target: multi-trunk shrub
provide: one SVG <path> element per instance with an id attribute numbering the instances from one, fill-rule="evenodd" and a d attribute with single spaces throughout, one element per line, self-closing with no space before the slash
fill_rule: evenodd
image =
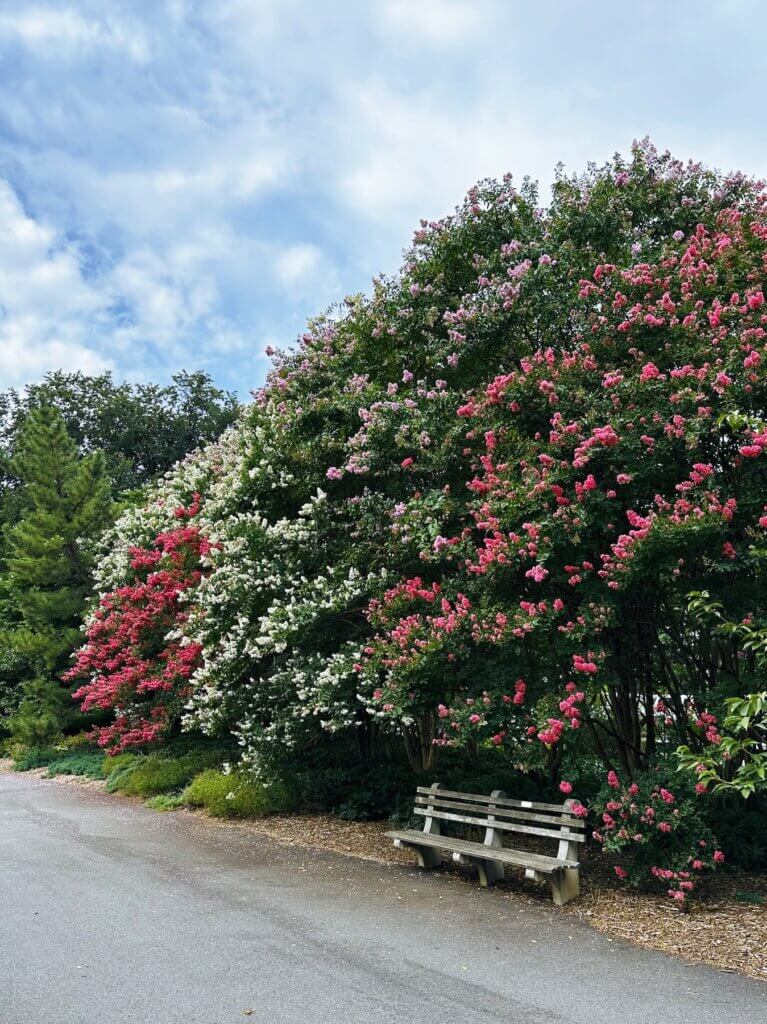
<path id="1" fill-rule="evenodd" d="M 509 178 L 476 186 L 453 216 L 419 227 L 400 273 L 310 324 L 295 352 L 275 353 L 275 366 L 238 427 L 169 474 L 144 508 L 129 511 L 118 523 L 99 571 L 101 602 L 90 624 L 135 614 L 112 595 L 138 584 L 131 549 L 157 552 L 157 538 L 177 528 L 172 511 L 202 495 L 194 520 L 193 569 L 158 617 L 151 644 L 133 645 L 145 679 L 165 680 L 168 650 L 183 658 L 155 730 L 147 693 L 113 680 L 124 668 L 80 657 L 84 697 L 114 706 L 118 724 L 101 736 L 113 750 L 161 737 L 172 722 L 237 736 L 244 763 L 264 772 L 271 762 L 300 759 L 325 731 L 353 737 L 363 758 L 374 756 L 381 733 L 397 734 L 414 771 L 435 771 L 441 750 L 494 748 L 553 788 L 582 760 L 632 779 L 680 745 L 701 754 L 719 743 L 722 701 L 760 690 L 757 655 L 737 629 L 725 635 L 703 622 L 687 595 L 706 592 L 728 621 L 764 628 L 767 542 L 767 309 L 764 296 L 767 220 L 761 187 L 739 175 L 725 176 L 660 155 L 644 142 L 623 158 L 574 178 L 559 177 L 546 210 L 528 183 L 517 189 Z"/>

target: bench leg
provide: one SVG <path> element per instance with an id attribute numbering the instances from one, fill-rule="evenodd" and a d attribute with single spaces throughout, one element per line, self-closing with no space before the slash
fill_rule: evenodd
<path id="1" fill-rule="evenodd" d="M 580 889 L 578 869 L 564 869 L 566 870 L 558 871 L 551 875 L 550 882 L 554 904 L 561 907 L 579 895 Z"/>
<path id="2" fill-rule="evenodd" d="M 431 869 L 437 867 L 441 862 L 441 855 L 438 849 L 427 847 L 411 847 L 415 853 L 418 859 L 419 866 L 424 869 Z"/>
<path id="3" fill-rule="evenodd" d="M 438 849 L 431 847 L 423 847 L 412 844 L 405 843 L 399 839 L 394 839 L 394 845 L 399 848 L 411 850 L 416 856 L 420 867 L 424 869 L 431 869 L 438 866 L 441 862 L 441 855 Z"/>
<path id="4" fill-rule="evenodd" d="M 463 864 L 471 864 L 477 867 L 481 887 L 487 888 L 504 878 L 504 867 L 502 863 L 472 857 L 459 853 L 453 853 L 453 859 L 456 863 Z"/>
<path id="5" fill-rule="evenodd" d="M 498 862 L 478 859 L 476 862 L 478 870 L 480 885 L 486 889 L 504 878 L 504 866 Z"/>

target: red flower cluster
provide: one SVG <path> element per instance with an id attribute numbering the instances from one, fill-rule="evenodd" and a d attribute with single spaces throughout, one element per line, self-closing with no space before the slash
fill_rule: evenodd
<path id="1" fill-rule="evenodd" d="M 117 716 L 110 725 L 94 730 L 99 744 L 111 754 L 160 740 L 178 719 L 189 692 L 189 679 L 199 664 L 200 645 L 177 638 L 167 639 L 188 617 L 181 596 L 198 585 L 202 575 L 201 558 L 209 552 L 211 544 L 190 521 L 199 511 L 199 496 L 195 495 L 192 505 L 175 509 L 174 518 L 187 522 L 173 530 L 158 534 L 151 546 L 130 548 L 132 581 L 102 596 L 87 628 L 87 641 L 77 654 L 74 667 L 65 674 L 65 681 L 86 680 L 73 695 L 84 710 L 114 710 Z"/>

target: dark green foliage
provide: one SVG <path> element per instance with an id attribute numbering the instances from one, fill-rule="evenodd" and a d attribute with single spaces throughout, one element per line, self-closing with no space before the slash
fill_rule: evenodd
<path id="1" fill-rule="evenodd" d="M 10 719 L 17 715 L 23 697 L 22 682 L 32 676 L 32 669 L 27 659 L 10 645 L 4 635 L 8 625 L 3 620 L 3 612 L 7 606 L 0 596 L 0 738 L 10 732 Z"/>
<path id="2" fill-rule="evenodd" d="M 604 765 L 598 757 L 584 749 L 585 744 L 578 742 L 571 750 L 569 742 L 565 747 L 565 751 L 560 771 L 560 777 L 570 782 L 572 786 L 572 797 L 588 805 L 593 801 L 604 784 L 605 772 Z M 557 790 L 553 790 L 552 794 L 556 799 L 561 800 L 563 795 Z M 578 736 L 576 740 L 580 741 L 584 737 Z"/>
<path id="3" fill-rule="evenodd" d="M 216 438 L 236 417 L 239 407 L 236 397 L 215 387 L 208 375 L 202 372 L 180 372 L 174 376 L 170 385 L 115 383 L 109 373 L 90 376 L 84 374 L 56 371 L 46 375 L 39 383 L 30 385 L 21 396 L 13 390 L 0 394 L 0 479 L 12 484 L 13 475 L 8 456 L 15 448 L 18 436 L 29 414 L 43 406 L 57 409 L 82 454 L 98 450 L 103 452 L 114 494 L 130 492 L 158 476 L 200 444 Z M 0 484 L 0 497 L 11 497 L 12 491 Z"/>
<path id="4" fill-rule="evenodd" d="M 345 766 L 326 766 L 297 772 L 291 775 L 291 781 L 303 805 L 311 810 L 331 810 L 347 820 L 379 820 L 387 818 L 402 805 L 411 804 L 415 792 L 413 776 L 406 766 L 401 764 L 384 765 L 379 768 L 363 769 L 352 763 Z"/>
<path id="5" fill-rule="evenodd" d="M 736 891 L 736 899 L 740 902 L 756 905 L 763 905 L 767 902 L 763 896 L 756 892 L 742 891 Z"/>
<path id="6" fill-rule="evenodd" d="M 105 757 L 104 753 L 82 752 L 72 752 L 48 764 L 48 776 L 53 777 L 59 775 L 76 775 L 99 780 L 102 776 L 102 768 Z"/>
<path id="7" fill-rule="evenodd" d="M 745 801 L 736 796 L 726 798 L 713 798 L 708 805 L 708 816 L 709 824 L 726 856 L 728 866 L 747 871 L 767 871 L 767 797 Z"/>
<path id="8" fill-rule="evenodd" d="M 409 820 L 412 814 L 416 787 L 430 785 L 436 781 L 451 789 L 486 794 L 503 787 L 511 796 L 525 799 L 551 799 L 560 802 L 564 797 L 531 775 L 526 775 L 510 766 L 508 759 L 495 749 L 480 749 L 474 757 L 461 750 L 441 750 L 437 765 L 430 771 L 415 775 L 404 761 L 394 756 L 382 757 L 369 765 L 361 765 L 352 748 L 338 742 L 306 752 L 303 766 L 287 766 L 276 774 L 295 792 L 302 806 L 308 809 L 331 811 L 348 820 L 382 820 L 392 817 L 399 821 Z"/>
<path id="9" fill-rule="evenodd" d="M 95 539 L 110 520 L 111 504 L 103 457 L 97 452 L 80 458 L 75 444 L 68 435 L 62 417 L 52 408 L 40 408 L 28 416 L 19 439 L 13 465 L 23 488 L 23 508 L 18 522 L 6 533 L 6 595 L 15 612 L 16 624 L 5 636 L 12 649 L 44 671 L 56 673 L 62 669 L 79 638 L 80 619 L 91 587 L 90 573 Z"/>
<path id="10" fill-rule="evenodd" d="M 80 622 L 90 590 L 95 539 L 111 518 L 111 502 L 103 458 L 98 452 L 80 457 L 59 412 L 43 406 L 29 415 L 17 440 L 13 466 L 21 486 L 19 521 L 5 531 L 5 571 L 1 589 L 3 630 L 0 641 L 8 686 L 13 691 L 6 703 L 18 702 L 10 726 L 14 736 L 26 743 L 44 742 L 78 721 L 67 690 L 56 680 L 80 638 Z"/>
<path id="11" fill-rule="evenodd" d="M 50 765 L 62 756 L 62 750 L 51 747 L 33 747 L 26 748 L 18 757 L 14 759 L 14 771 L 23 772 Z"/>
<path id="12" fill-rule="evenodd" d="M 239 772 L 228 774 L 211 769 L 196 776 L 183 792 L 183 800 L 189 806 L 202 807 L 214 817 L 237 818 L 258 817 L 287 812 L 295 809 L 294 798 L 288 787 L 279 782 L 266 784 L 245 773 Z"/>
<path id="13" fill-rule="evenodd" d="M 37 677 L 19 684 L 17 694 L 19 701 L 15 714 L 7 721 L 8 729 L 16 740 L 29 745 L 37 745 L 54 742 L 61 737 L 62 732 L 77 732 L 87 721 L 71 700 L 70 692 L 54 678 Z"/>

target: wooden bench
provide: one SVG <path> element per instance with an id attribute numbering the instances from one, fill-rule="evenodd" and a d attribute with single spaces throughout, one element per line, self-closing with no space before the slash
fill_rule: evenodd
<path id="1" fill-rule="evenodd" d="M 429 869 L 440 864 L 442 850 L 452 855 L 457 863 L 473 863 L 478 868 L 480 884 L 486 887 L 503 878 L 506 864 L 524 868 L 526 877 L 550 883 L 554 904 L 563 905 L 580 894 L 578 844 L 585 842 L 585 823 L 571 812 L 575 801 L 568 800 L 563 805 L 508 799 L 502 790 L 496 790 L 489 796 L 450 791 L 436 783 L 430 787 L 418 787 L 414 813 L 425 818 L 423 831 L 414 830 L 392 831 L 386 833 L 397 847 L 413 849 L 421 867 Z M 546 838 L 558 843 L 556 857 L 503 847 L 502 835 L 509 832 Z M 485 828 L 483 843 L 441 834 L 441 822 Z"/>

